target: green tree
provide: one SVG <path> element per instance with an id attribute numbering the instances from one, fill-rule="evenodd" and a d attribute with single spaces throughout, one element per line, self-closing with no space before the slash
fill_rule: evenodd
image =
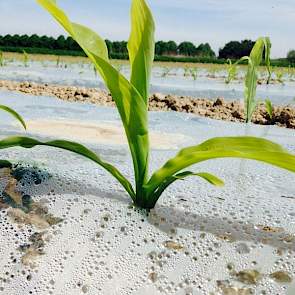
<path id="1" fill-rule="evenodd" d="M 107 46 L 109 54 L 111 54 L 113 51 L 113 45 L 112 41 L 111 41 L 107 39 L 106 41 L 105 39 L 105 42 Z"/>
<path id="2" fill-rule="evenodd" d="M 34 34 L 30 36 L 28 40 L 29 46 L 29 47 L 36 48 L 40 48 L 41 46 L 41 44 L 39 36 L 35 34 Z"/>
<path id="3" fill-rule="evenodd" d="M 61 36 L 58 37 L 56 41 L 56 49 L 65 49 L 66 47 L 66 41 L 65 37 L 61 35 Z"/>
<path id="4" fill-rule="evenodd" d="M 78 50 L 80 51 L 82 50 L 76 41 L 71 37 L 67 37 L 66 42 L 66 48 L 67 50 L 78 51 Z"/>
<path id="5" fill-rule="evenodd" d="M 9 33 L 7 36 L 6 34 L 3 38 L 3 45 L 6 46 L 13 46 L 12 43 L 13 38 Z"/>
<path id="6" fill-rule="evenodd" d="M 215 52 L 214 52 L 209 44 L 210 43 L 205 43 L 203 44 L 204 43 L 200 44 L 196 49 L 196 52 L 198 56 L 203 57 L 210 57 L 214 58 L 216 57 Z"/>
<path id="7" fill-rule="evenodd" d="M 290 63 L 294 63 L 295 65 L 295 50 L 290 50 L 287 55 L 287 59 Z"/>
<path id="8" fill-rule="evenodd" d="M 181 43 L 180 43 L 178 47 L 178 52 L 180 55 L 191 56 L 195 56 L 197 54 L 197 50 L 194 44 L 190 42 L 186 41 Z"/>
<path id="9" fill-rule="evenodd" d="M 250 40 L 244 40 L 242 41 L 231 41 L 226 44 L 223 48 L 219 50 L 219 58 L 228 59 L 239 59 L 244 56 L 249 56 L 252 49 L 255 43 L 256 42 L 254 42 Z"/>
<path id="10" fill-rule="evenodd" d="M 120 54 L 128 53 L 127 46 L 127 42 L 125 41 L 117 41 L 113 42 L 113 52 L 116 53 L 122 53 Z"/>
<path id="11" fill-rule="evenodd" d="M 177 45 L 175 41 L 168 41 L 166 44 L 166 52 L 164 53 L 171 55 L 176 55 L 177 53 L 178 46 Z"/>
<path id="12" fill-rule="evenodd" d="M 167 52 L 167 43 L 163 41 L 157 41 L 155 44 L 155 54 L 158 55 L 164 55 L 165 52 Z"/>
<path id="13" fill-rule="evenodd" d="M 19 42 L 19 46 L 24 47 L 29 47 L 29 36 L 27 35 L 22 35 L 21 37 L 20 35 Z"/>

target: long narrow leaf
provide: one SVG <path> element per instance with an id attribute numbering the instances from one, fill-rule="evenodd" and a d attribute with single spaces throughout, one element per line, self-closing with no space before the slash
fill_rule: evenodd
<path id="1" fill-rule="evenodd" d="M 225 137 L 221 138 L 213 138 L 199 145 L 191 147 L 181 150 L 177 156 L 166 163 L 163 167 L 153 174 L 151 178 L 145 187 L 147 194 L 151 196 L 161 184 L 161 183 L 166 181 L 172 176 L 184 169 L 194 164 L 204 161 L 216 158 L 245 158 L 264 162 L 270 164 L 295 172 L 295 156 L 287 152 L 279 145 L 270 141 L 253 137 Z"/>
<path id="2" fill-rule="evenodd" d="M 4 105 L 0 105 L 0 109 L 1 109 L 5 111 L 11 115 L 21 123 L 21 124 L 24 128 L 25 129 L 26 129 L 26 125 L 23 119 L 17 112 L 10 108 Z"/>
<path id="3" fill-rule="evenodd" d="M 245 104 L 246 122 L 250 122 L 257 104 L 256 99 L 256 93 L 258 76 L 257 69 L 261 63 L 263 58 L 263 52 L 265 52 L 264 56 L 266 63 L 269 75 L 268 76 L 268 84 L 271 76 L 270 63 L 270 53 L 271 45 L 269 37 L 260 37 L 256 42 L 251 52 L 249 57 L 248 68 L 245 80 L 245 89 L 244 93 L 245 99 Z"/>
<path id="4" fill-rule="evenodd" d="M 222 180 L 215 176 L 209 173 L 196 173 L 188 171 L 184 171 L 184 172 L 179 173 L 168 178 L 163 182 L 160 185 L 157 189 L 153 194 L 149 196 L 148 201 L 148 205 L 147 207 L 153 208 L 161 195 L 168 187 L 176 181 L 179 180 L 183 180 L 188 177 L 193 176 L 197 176 L 202 178 L 211 184 L 217 186 L 222 186 L 225 184 Z"/>
<path id="5" fill-rule="evenodd" d="M 36 146 L 47 146 L 59 148 L 79 154 L 93 161 L 101 166 L 105 169 L 117 179 L 129 194 L 134 201 L 135 198 L 135 194 L 133 190 L 132 186 L 129 182 L 115 167 L 110 164 L 103 161 L 94 153 L 84 146 L 80 144 L 71 141 L 59 140 L 44 142 L 39 141 L 32 138 L 26 137 L 11 137 L 0 140 L 0 149 L 2 149 L 19 146 L 25 148 L 32 148 Z"/>
<path id="6" fill-rule="evenodd" d="M 271 101 L 269 100 L 271 99 L 266 99 L 265 102 L 266 109 L 269 116 L 272 121 L 273 115 L 273 106 Z"/>
<path id="7" fill-rule="evenodd" d="M 269 37 L 265 37 L 264 40 L 264 44 L 265 56 L 264 56 L 267 69 L 268 73 L 267 84 L 271 83 L 270 82 L 271 76 L 272 75 L 271 68 L 271 61 L 270 57 L 271 51 L 271 47 L 272 45 Z"/>
<path id="8" fill-rule="evenodd" d="M 131 82 L 139 92 L 143 98 L 147 106 L 148 103 L 149 84 L 150 78 L 152 65 L 154 58 L 155 47 L 154 36 L 155 27 L 152 15 L 149 8 L 144 1 L 140 0 L 133 0 L 131 10 L 131 28 L 132 28 L 128 44 L 128 48 L 130 60 L 131 68 Z"/>
<path id="9" fill-rule="evenodd" d="M 105 43 L 98 35 L 91 30 L 81 25 L 71 22 L 60 8 L 56 5 L 56 1 L 52 0 L 37 0 L 37 2 L 52 14 L 52 15 L 78 43 L 94 64 L 104 80 L 114 99 L 121 117 L 125 130 L 133 160 L 136 183 L 137 188 L 140 188 L 147 178 L 149 143 L 147 124 L 148 120 L 145 102 L 138 90 L 108 62 L 107 49 Z"/>
<path id="10" fill-rule="evenodd" d="M 237 72 L 237 68 L 238 64 L 239 64 L 245 60 L 249 60 L 249 57 L 247 56 L 245 56 L 237 60 L 233 65 L 231 59 L 227 59 L 228 65 L 228 77 L 227 77 L 225 82 L 228 84 L 235 78 Z"/>

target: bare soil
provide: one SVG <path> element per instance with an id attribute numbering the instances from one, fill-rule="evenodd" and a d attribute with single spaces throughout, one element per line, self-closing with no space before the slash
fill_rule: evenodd
<path id="1" fill-rule="evenodd" d="M 245 122 L 243 102 L 238 101 L 227 101 L 222 98 L 217 98 L 215 101 L 204 98 L 196 98 L 184 96 L 168 95 L 160 94 L 156 93 L 151 96 L 149 102 L 149 110 L 154 111 L 173 111 L 189 113 L 220 120 L 239 122 Z M 0 80 L 0 89 L 4 89 L 38 96 L 42 95 L 49 96 L 54 96 L 60 99 L 73 102 L 85 102 L 105 106 L 116 106 L 110 94 L 106 91 L 100 89 L 69 86 L 62 86 L 43 84 L 39 84 L 31 82 L 17 82 Z M 264 104 L 259 104 L 253 116 L 252 122 L 256 124 L 267 125 L 275 125 L 283 127 L 295 129 L 295 107 L 290 105 L 284 106 L 274 106 L 273 114 L 271 119 L 267 112 Z"/>

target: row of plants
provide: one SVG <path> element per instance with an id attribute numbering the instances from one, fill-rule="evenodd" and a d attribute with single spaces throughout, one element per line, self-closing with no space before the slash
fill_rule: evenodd
<path id="1" fill-rule="evenodd" d="M 18 146 L 25 148 L 32 148 L 39 145 L 59 148 L 79 154 L 95 162 L 109 172 L 124 188 L 136 206 L 146 209 L 150 209 L 154 207 L 162 194 L 173 183 L 191 176 L 201 177 L 213 185 L 222 185 L 223 181 L 214 175 L 207 172 L 186 170 L 191 166 L 201 162 L 218 158 L 245 158 L 264 162 L 295 172 L 295 157 L 276 143 L 264 139 L 253 137 L 219 137 L 210 139 L 198 145 L 182 149 L 176 156 L 169 160 L 149 178 L 149 155 L 150 151 L 148 121 L 148 103 L 150 78 L 155 49 L 154 34 L 155 27 L 152 14 L 145 0 L 133 0 L 131 10 L 131 32 L 128 44 L 128 48 L 131 71 L 131 76 L 129 81 L 110 63 L 107 46 L 104 40 L 90 29 L 82 25 L 71 22 L 67 16 L 57 5 L 56 0 L 36 0 L 39 4 L 51 14 L 56 20 L 81 47 L 92 62 L 108 88 L 115 102 L 124 127 L 134 167 L 135 186 L 113 165 L 104 161 L 96 154 L 81 144 L 63 140 L 44 142 L 29 137 L 9 137 L 0 141 L 0 149 Z M 257 66 L 262 59 L 263 53 L 262 47 L 267 47 L 263 39 L 259 39 L 256 46 L 257 50 L 249 58 L 249 65 L 246 82 L 247 91 L 245 97 L 245 103 L 247 114 L 247 119 L 251 116 L 255 100 L 255 83 Z M 270 57 L 267 49 L 266 58 Z"/>
<path id="2" fill-rule="evenodd" d="M 0 46 L 0 51 L 6 52 L 10 52 L 21 53 L 25 51 L 30 54 L 41 54 L 63 56 L 72 56 L 85 57 L 86 55 L 84 51 L 80 50 L 68 50 L 56 49 L 33 47 L 24 47 L 4 46 Z M 193 63 L 216 64 L 227 64 L 229 60 L 224 58 L 202 57 L 178 56 L 165 55 L 154 55 L 154 61 L 165 62 Z M 295 67 L 295 62 L 291 62 L 286 58 L 281 58 L 277 59 L 272 59 L 271 61 L 273 67 Z M 108 54 L 110 59 L 126 60 L 130 59 L 128 53 L 119 53 L 112 52 Z M 237 61 L 236 59 L 232 59 L 233 63 Z M 262 65 L 264 64 L 262 61 Z"/>

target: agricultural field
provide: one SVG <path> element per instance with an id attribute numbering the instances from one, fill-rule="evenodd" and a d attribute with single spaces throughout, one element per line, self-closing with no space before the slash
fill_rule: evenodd
<path id="1" fill-rule="evenodd" d="M 0 52 L 0 191 L 0 295 L 244 295 L 295 295 L 295 67 L 276 67 L 271 64 L 271 38 L 261 36 L 254 42 L 249 53 L 236 60 L 228 59 L 226 64 L 155 62 L 155 21 L 147 0 L 131 0 L 131 34 L 127 44 L 129 60 L 110 60 L 106 42 L 92 30 L 71 21 L 56 0 L 36 0 L 40 7 L 67 32 L 88 57 L 80 57 Z"/>
<path id="2" fill-rule="evenodd" d="M 198 64 L 162 62 L 155 62 L 153 67 L 150 93 L 156 93 L 171 94 L 204 98 L 214 99 L 222 97 L 228 100 L 244 100 L 244 79 L 247 69 L 247 65 L 238 65 L 235 70 L 234 76 L 229 83 L 227 83 L 230 70 L 228 65 L 204 64 Z M 63 57 L 48 55 L 29 55 L 29 60 L 26 66 L 23 54 L 11 53 L 3 53 L 3 60 L 4 66 L 0 68 L 0 80 L 28 81 L 42 83 L 77 86 L 105 88 L 104 83 L 94 69 L 92 64 L 86 58 L 80 57 Z M 267 71 L 265 67 L 260 67 L 257 93 L 257 97 L 261 100 L 269 99 L 275 104 L 280 105 L 295 104 L 295 68 L 282 68 L 276 67 L 272 69 L 272 74 L 270 84 L 266 85 Z M 112 63 L 124 76 L 129 77 L 130 73 L 129 61 L 113 60 Z"/>

